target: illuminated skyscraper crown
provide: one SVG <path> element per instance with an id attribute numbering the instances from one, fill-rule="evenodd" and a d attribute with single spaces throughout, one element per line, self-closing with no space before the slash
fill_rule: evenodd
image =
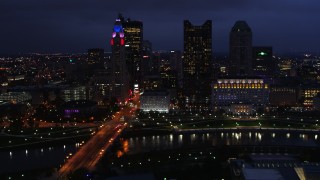
<path id="1" fill-rule="evenodd" d="M 114 43 L 120 43 L 120 46 L 124 46 L 125 42 L 124 41 L 124 33 L 121 21 L 120 19 L 116 19 L 116 21 L 114 25 L 113 30 L 112 36 L 111 43 L 112 46 L 116 44 Z"/>

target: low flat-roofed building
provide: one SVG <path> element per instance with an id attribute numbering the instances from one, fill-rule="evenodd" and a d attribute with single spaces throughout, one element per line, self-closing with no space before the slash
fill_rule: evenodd
<path id="1" fill-rule="evenodd" d="M 319 166 L 309 165 L 305 165 L 301 168 L 303 168 L 304 176 L 305 179 L 308 180 L 319 180 L 320 178 L 320 168 Z M 299 178 L 302 179 L 304 178 Z"/>
<path id="2" fill-rule="evenodd" d="M 251 154 L 247 160 L 237 159 L 232 158 L 228 160 L 231 170 L 231 175 L 234 179 L 257 180 L 310 180 L 316 180 L 320 179 L 320 168 L 317 162 L 307 162 L 299 160 L 297 156 L 288 154 L 289 155 L 273 154 Z"/>
<path id="3" fill-rule="evenodd" d="M 228 106 L 232 104 L 246 103 L 249 104 L 260 105 L 264 106 L 268 103 L 269 91 L 269 85 L 265 83 L 263 79 L 255 78 L 245 78 L 243 79 L 219 79 L 213 84 L 212 93 L 212 101 L 213 105 L 220 106 Z"/>
<path id="4" fill-rule="evenodd" d="M 229 107 L 231 108 L 229 109 L 232 114 L 245 115 L 249 115 L 253 113 L 253 109 L 251 104 L 233 104 Z"/>
<path id="5" fill-rule="evenodd" d="M 168 113 L 169 112 L 170 102 L 170 97 L 168 92 L 166 91 L 159 90 L 155 91 L 146 91 L 141 95 L 140 100 L 141 105 L 140 107 L 141 111 L 146 112 L 152 111 L 164 113 Z"/>
<path id="6" fill-rule="evenodd" d="M 283 176 L 281 174 L 278 170 L 274 169 L 268 169 L 250 168 L 244 168 L 242 171 L 244 179 L 247 180 L 284 180 Z"/>
<path id="7" fill-rule="evenodd" d="M 270 86 L 270 93 L 269 97 L 270 105 L 273 106 L 297 106 L 299 102 L 298 100 L 299 94 L 299 89 L 298 87 L 281 85 Z"/>
<path id="8" fill-rule="evenodd" d="M 33 100 L 32 99 L 32 98 L 30 94 L 25 92 L 8 92 L 6 93 L 0 94 L 0 101 L 7 101 L 15 104 L 17 103 L 21 103 L 29 101 Z"/>
<path id="9" fill-rule="evenodd" d="M 225 78 L 223 79 L 217 79 L 212 85 L 212 93 L 211 100 L 213 108 L 229 110 L 233 104 L 243 104 L 252 105 L 253 110 L 261 107 L 265 107 L 269 102 L 269 85 L 261 78 Z"/>
<path id="10" fill-rule="evenodd" d="M 8 76 L 8 81 L 10 82 L 11 81 L 15 81 L 24 80 L 25 79 L 25 75 L 11 75 L 13 76 Z"/>
<path id="11" fill-rule="evenodd" d="M 307 107 L 313 107 L 313 101 L 315 96 L 319 93 L 320 93 L 320 85 L 318 84 L 304 84 L 302 87 L 302 93 L 301 93 L 303 101 L 303 105 Z"/>
<path id="12" fill-rule="evenodd" d="M 79 100 L 90 100 L 92 98 L 88 88 L 84 86 L 78 86 L 74 87 L 71 87 L 61 90 L 61 97 L 65 102 Z"/>

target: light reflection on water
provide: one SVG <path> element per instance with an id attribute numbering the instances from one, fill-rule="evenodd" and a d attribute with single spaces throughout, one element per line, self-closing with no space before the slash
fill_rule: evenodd
<path id="1" fill-rule="evenodd" d="M 181 135 L 183 134 L 179 135 L 179 139 L 178 143 L 181 144 L 183 140 L 183 135 Z"/>
<path id="2" fill-rule="evenodd" d="M 254 145 L 293 146 L 299 146 L 320 147 L 320 142 L 318 139 L 318 134 L 297 133 L 291 132 L 290 133 L 284 132 L 209 132 L 211 133 L 172 134 L 152 136 L 145 136 L 130 138 L 122 138 L 120 142 L 122 149 L 119 153 L 119 156 L 125 153 L 134 153 L 152 151 L 152 150 L 182 148 L 192 147 L 199 145 L 204 146 L 239 145 Z M 0 158 L 3 162 L 1 167 L 0 172 L 7 172 L 19 170 L 24 170 L 49 167 L 58 167 L 63 161 L 67 154 L 75 152 L 77 148 L 81 148 L 81 143 L 77 143 L 73 144 L 69 144 L 52 147 L 29 149 L 10 151 L 6 151 L 0 152 Z M 25 164 L 29 164 L 26 168 Z"/>
<path id="3" fill-rule="evenodd" d="M 128 147 L 129 149 L 129 153 L 147 152 L 148 151 L 163 149 L 170 149 L 195 146 L 199 145 L 204 146 L 239 145 L 259 145 L 286 146 L 310 146 L 314 147 L 319 146 L 320 148 L 320 144 L 316 134 L 313 139 L 307 134 L 302 134 L 291 132 L 290 133 L 284 132 L 214 132 L 210 133 L 172 134 L 157 136 L 149 136 L 137 137 L 141 140 L 133 141 L 132 142 L 132 138 L 128 138 L 129 143 Z"/>

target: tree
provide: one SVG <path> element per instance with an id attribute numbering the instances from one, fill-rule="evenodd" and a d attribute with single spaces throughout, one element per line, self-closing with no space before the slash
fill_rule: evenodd
<path id="1" fill-rule="evenodd" d="M 87 169 L 83 168 L 79 168 L 81 169 L 77 169 L 76 171 L 70 173 L 68 176 L 70 179 L 81 180 L 85 180 L 89 178 L 90 177 L 87 177 L 91 175 L 89 174 Z"/>
<path id="2" fill-rule="evenodd" d="M 23 128 L 23 123 L 19 118 L 18 120 L 14 120 L 11 124 L 10 122 L 10 128 L 14 129 L 15 130 L 19 130 Z"/>

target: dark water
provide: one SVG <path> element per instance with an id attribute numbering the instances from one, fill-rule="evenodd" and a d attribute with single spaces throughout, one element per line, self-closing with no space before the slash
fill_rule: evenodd
<path id="1" fill-rule="evenodd" d="M 67 145 L 63 145 L 52 147 L 37 148 L 9 151 L 0 151 L 0 156 L 1 162 L 0 169 L 0 173 L 18 172 L 37 169 L 50 168 L 59 167 L 64 161 L 64 160 L 69 153 L 74 153 L 79 146 L 74 144 Z"/>
<path id="2" fill-rule="evenodd" d="M 293 146 L 316 147 L 320 147 L 320 136 L 316 133 L 282 132 L 262 132 L 249 131 L 245 132 L 239 132 L 235 133 L 229 132 L 192 133 L 157 135 L 121 138 L 120 145 L 125 147 L 127 153 L 131 154 L 151 151 L 156 150 L 163 150 L 181 148 L 215 146 L 222 146 L 226 145 L 231 146 L 239 146 L 243 145 L 256 146 Z M 64 160 L 69 153 L 74 153 L 80 145 L 78 144 L 69 144 L 52 147 L 37 148 L 11 151 L 0 151 L 1 166 L 0 167 L 0 173 L 17 172 L 35 169 L 58 167 L 64 162 Z"/>

